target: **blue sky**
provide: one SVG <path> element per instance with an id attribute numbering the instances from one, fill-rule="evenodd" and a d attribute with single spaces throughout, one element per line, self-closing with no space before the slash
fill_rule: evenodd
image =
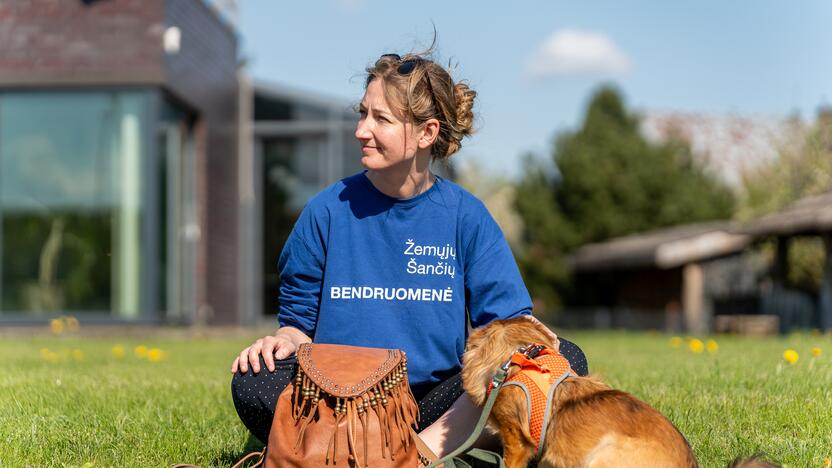
<path id="1" fill-rule="evenodd" d="M 344 0 L 297 2 L 266 0 L 241 0 L 240 9 L 241 51 L 253 76 L 358 103 L 362 94 L 362 70 L 384 52 L 407 52 L 430 44 L 434 23 L 439 38 L 436 58 L 455 62 L 454 78 L 467 80 L 478 93 L 478 132 L 455 158 L 478 163 L 491 172 L 512 175 L 520 173 L 523 154 L 549 155 L 554 134 L 579 125 L 587 99 L 600 83 L 613 82 L 623 91 L 630 108 L 653 111 L 674 111 L 773 117 L 800 113 L 804 119 L 813 119 L 818 105 L 832 102 L 832 2 L 821 0 L 789 2 L 771 0 L 672 2 L 661 1 L 595 2 L 533 1 L 517 2 L 386 2 L 370 0 Z"/>

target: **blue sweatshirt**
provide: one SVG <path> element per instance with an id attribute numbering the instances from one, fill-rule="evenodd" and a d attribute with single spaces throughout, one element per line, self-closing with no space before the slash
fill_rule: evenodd
<path id="1" fill-rule="evenodd" d="M 434 385 L 459 371 L 467 333 L 466 307 L 473 327 L 531 312 L 531 301 L 504 236 L 482 202 L 456 184 L 438 177 L 431 189 L 411 199 L 398 199 L 387 196 L 375 188 L 363 172 L 335 183 L 314 197 L 303 210 L 281 253 L 279 264 L 281 282 L 278 320 L 281 326 L 293 326 L 312 337 L 314 342 L 401 349 L 407 353 L 410 384 L 418 398 Z"/>

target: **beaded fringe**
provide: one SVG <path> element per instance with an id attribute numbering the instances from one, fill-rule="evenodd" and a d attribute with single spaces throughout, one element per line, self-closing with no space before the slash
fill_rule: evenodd
<path id="1" fill-rule="evenodd" d="M 300 424 L 295 450 L 299 449 L 302 443 L 305 431 L 318 413 L 321 400 L 327 403 L 324 408 L 334 408 L 335 426 L 327 449 L 326 462 L 335 464 L 337 459 L 338 431 L 340 422 L 346 418 L 347 423 L 348 459 L 359 466 L 367 466 L 368 440 L 367 428 L 369 413 L 374 413 L 378 421 L 381 433 L 381 448 L 382 458 L 390 457 L 391 461 L 395 460 L 395 449 L 391 446 L 394 429 L 398 434 L 402 445 L 407 449 L 411 443 L 410 426 L 419 419 L 418 408 L 410 392 L 407 376 L 407 366 L 404 360 L 376 384 L 361 394 L 348 397 L 335 397 L 325 392 L 300 369 L 295 379 L 293 394 L 293 414 L 296 424 Z M 361 427 L 363 436 L 363 465 L 361 464 L 356 445 L 355 433 L 358 423 Z"/>

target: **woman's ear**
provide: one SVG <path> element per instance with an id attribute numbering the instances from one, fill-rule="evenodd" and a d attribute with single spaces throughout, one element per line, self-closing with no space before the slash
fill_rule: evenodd
<path id="1" fill-rule="evenodd" d="M 440 124 L 438 120 L 434 118 L 430 118 L 422 126 L 421 135 L 418 142 L 418 147 L 421 149 L 426 149 L 433 145 L 438 136 L 440 128 Z"/>

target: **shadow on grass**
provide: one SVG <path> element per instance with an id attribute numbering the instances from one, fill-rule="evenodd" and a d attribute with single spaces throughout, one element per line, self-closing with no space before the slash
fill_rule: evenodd
<path id="1" fill-rule="evenodd" d="M 216 458 L 212 460 L 210 466 L 231 466 L 233 465 L 250 452 L 258 452 L 262 450 L 265 445 L 261 442 L 256 437 L 250 434 L 243 449 L 239 450 L 230 450 L 224 451 Z"/>

